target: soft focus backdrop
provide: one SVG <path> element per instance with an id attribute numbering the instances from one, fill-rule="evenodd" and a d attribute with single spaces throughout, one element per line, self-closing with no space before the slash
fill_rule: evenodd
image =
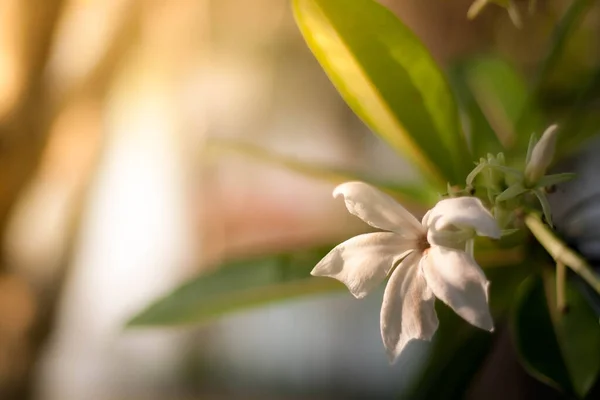
<path id="1" fill-rule="evenodd" d="M 340 98 L 305 44 L 295 24 L 288 0 L 0 0 L 0 226 L 3 232 L 0 259 L 0 399 L 77 400 L 231 398 L 392 398 L 408 390 L 430 348 L 427 343 L 414 343 L 398 364 L 390 368 L 381 343 L 378 320 L 381 295 L 357 302 L 347 293 L 302 299 L 228 316 L 202 327 L 124 330 L 126 319 L 189 276 L 229 258 L 341 241 L 365 228 L 331 197 L 332 183 L 292 172 L 243 150 L 246 144 L 317 165 L 335 166 L 399 182 L 417 182 L 417 173 L 368 131 Z M 465 19 L 470 0 L 389 0 L 384 2 L 412 28 L 445 68 L 474 53 L 502 55 L 529 77 L 543 55 L 550 32 L 570 1 L 540 1 L 534 15 L 525 14 L 523 29 L 515 28 L 502 8 L 489 6 L 475 22 Z M 593 7 L 570 39 L 567 50 L 546 87 L 548 106 L 560 114 L 562 105 L 573 100 L 574 89 L 586 83 L 600 61 L 600 6 Z M 470 397 L 482 398 L 504 383 L 529 382 L 509 351 L 491 355 L 517 372 L 490 381 L 483 375 Z M 489 119 L 501 133 L 503 116 L 495 114 L 494 97 L 487 97 Z M 241 151 L 224 150 L 206 144 L 215 142 L 244 144 Z M 495 341 L 507 342 L 502 328 Z M 527 2 L 516 2 L 525 11 Z"/>

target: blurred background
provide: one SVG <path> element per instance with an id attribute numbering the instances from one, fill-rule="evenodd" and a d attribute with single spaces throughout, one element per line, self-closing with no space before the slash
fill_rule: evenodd
<path id="1" fill-rule="evenodd" d="M 183 280 L 226 259 L 339 242 L 365 228 L 331 197 L 332 183 L 304 176 L 239 152 L 214 151 L 207 145 L 215 140 L 247 144 L 312 164 L 343 168 L 397 182 L 418 182 L 418 174 L 366 129 L 343 102 L 304 43 L 286 0 L 0 0 L 0 224 L 3 245 L 0 254 L 0 398 L 54 400 L 245 398 L 395 398 L 408 391 L 421 371 L 430 344 L 413 342 L 399 363 L 390 368 L 379 335 L 380 292 L 359 303 L 346 293 L 306 298 L 227 316 L 202 327 L 124 330 L 126 319 Z M 472 54 L 498 54 L 530 78 L 543 55 L 551 33 L 570 0 L 540 1 L 534 14 L 526 14 L 527 2 L 516 1 L 524 16 L 523 29 L 516 29 L 503 9 L 490 5 L 474 22 L 465 19 L 470 0 L 382 0 L 414 30 L 444 68 Z M 560 115 L 561 107 L 573 100 L 575 89 L 586 83 L 600 61 L 600 6 L 594 5 L 570 40 L 567 51 L 545 88 L 547 107 Z M 471 399 L 493 395 L 495 388 L 504 387 L 503 398 L 528 398 L 530 393 L 547 393 L 523 373 L 510 349 L 490 354 L 495 370 L 483 367 L 468 394 Z M 502 348 L 508 341 L 504 328 L 492 338 Z"/>

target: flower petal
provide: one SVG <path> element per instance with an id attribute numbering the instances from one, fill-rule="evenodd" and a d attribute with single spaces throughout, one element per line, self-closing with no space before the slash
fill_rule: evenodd
<path id="1" fill-rule="evenodd" d="M 489 310 L 488 299 L 488 288 L 489 284 L 483 272 L 472 257 L 463 251 L 433 245 L 422 259 L 421 266 L 423 273 L 429 287 L 437 297 L 449 306 L 459 315 L 473 325 L 489 331 L 493 331 L 493 321 Z"/>
<path id="2" fill-rule="evenodd" d="M 435 299 L 424 278 L 418 266 L 421 255 L 419 252 L 414 252 L 405 258 L 393 272 L 386 287 L 384 294 L 380 321 L 382 338 L 390 360 L 392 364 L 398 357 L 407 343 L 413 339 L 431 340 L 438 327 L 438 320 L 434 306 Z"/>
<path id="3" fill-rule="evenodd" d="M 382 283 L 394 265 L 411 252 L 414 247 L 414 241 L 403 237 L 397 234 L 388 232 L 364 234 L 354 237 L 342 243 L 329 252 L 312 270 L 311 275 L 316 276 L 324 276 L 336 279 L 345 284 L 353 295 L 358 298 L 363 298 L 374 288 Z"/>
<path id="4" fill-rule="evenodd" d="M 478 198 L 474 197 L 459 197 L 441 200 L 431 209 L 426 218 L 423 219 L 423 223 L 427 229 L 433 228 L 434 230 L 439 231 L 453 226 L 460 229 L 474 229 L 479 236 L 486 236 L 498 239 L 501 235 L 501 231 L 495 219 Z"/>
<path id="5" fill-rule="evenodd" d="M 428 230 L 427 237 L 428 243 L 432 246 L 450 247 L 456 249 L 464 249 L 467 241 L 474 239 L 474 234 L 472 230 L 447 229 L 437 230 L 433 226 Z"/>
<path id="6" fill-rule="evenodd" d="M 392 231 L 408 237 L 413 237 L 417 236 L 424 231 L 423 227 L 415 217 L 392 198 L 386 194 L 369 185 L 362 182 L 347 182 L 336 187 L 333 193 L 334 197 L 338 197 L 340 194 L 344 196 L 345 202 L 349 212 L 357 216 L 370 225 L 376 228 Z"/>
<path id="7" fill-rule="evenodd" d="M 423 217 L 421 223 L 424 228 L 428 228 L 427 227 L 429 223 L 429 219 L 432 210 L 431 209 L 427 211 Z"/>

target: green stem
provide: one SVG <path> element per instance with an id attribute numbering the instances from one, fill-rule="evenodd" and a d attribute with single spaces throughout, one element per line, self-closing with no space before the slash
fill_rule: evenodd
<path id="1" fill-rule="evenodd" d="M 557 308 L 560 313 L 565 313 L 567 309 L 566 296 L 566 268 L 565 264 L 560 261 L 557 261 L 556 268 L 556 282 L 557 304 Z"/>
<path id="2" fill-rule="evenodd" d="M 539 215 L 534 213 L 530 213 L 525 216 L 525 224 L 540 243 L 556 261 L 562 263 L 570 268 L 582 278 L 600 295 L 600 278 L 594 272 L 585 259 L 576 252 L 570 248 L 559 238 L 555 234 L 547 225 L 543 223 Z"/>

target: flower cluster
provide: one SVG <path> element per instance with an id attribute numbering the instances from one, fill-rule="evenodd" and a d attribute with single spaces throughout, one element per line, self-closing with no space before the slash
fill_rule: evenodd
<path id="1" fill-rule="evenodd" d="M 380 318 L 381 336 L 391 362 L 396 360 L 408 342 L 414 339 L 431 340 L 439 325 L 434 305 L 436 297 L 469 323 L 484 330 L 493 331 L 493 322 L 488 303 L 489 283 L 473 256 L 473 243 L 476 236 L 498 239 L 511 229 L 504 230 L 513 220 L 510 211 L 514 211 L 525 194 L 531 192 L 538 196 L 545 213 L 547 202 L 541 190 L 544 186 L 565 180 L 565 175 L 544 176 L 553 156 L 556 139 L 556 126 L 551 126 L 539 141 L 531 140 L 525 167 L 522 171 L 506 166 L 503 154 L 483 158 L 466 180 L 466 190 L 457 193 L 470 193 L 476 179 L 481 174 L 486 178 L 484 184 L 491 213 L 480 198 L 469 196 L 447 198 L 440 201 L 419 221 L 391 197 L 363 182 L 346 182 L 334 190 L 334 197 L 343 196 L 348 211 L 373 227 L 385 231 L 359 235 L 342 243 L 329 252 L 312 270 L 311 275 L 334 278 L 343 283 L 356 298 L 363 298 L 390 276 L 384 292 Z"/>

